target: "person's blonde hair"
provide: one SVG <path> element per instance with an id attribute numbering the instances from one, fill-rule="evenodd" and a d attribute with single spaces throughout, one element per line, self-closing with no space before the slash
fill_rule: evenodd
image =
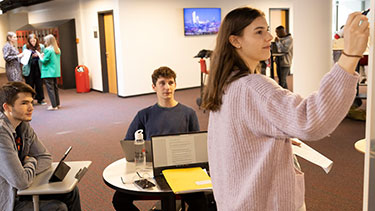
<path id="1" fill-rule="evenodd" d="M 54 50 L 56 54 L 60 54 L 61 53 L 59 48 L 57 44 L 57 42 L 55 38 L 52 34 L 49 34 L 45 36 L 44 39 L 46 47 L 53 46 Z"/>
<path id="2" fill-rule="evenodd" d="M 16 36 L 16 33 L 14 32 L 9 31 L 11 32 L 7 32 L 7 41 L 10 41 L 13 36 Z"/>

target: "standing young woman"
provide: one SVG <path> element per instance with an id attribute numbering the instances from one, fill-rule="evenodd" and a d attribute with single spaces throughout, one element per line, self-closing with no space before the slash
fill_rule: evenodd
<path id="1" fill-rule="evenodd" d="M 19 53 L 15 46 L 16 46 L 17 42 L 17 37 L 15 33 L 13 32 L 8 32 L 7 35 L 7 41 L 5 45 L 2 50 L 3 52 L 3 57 L 6 63 L 5 66 L 6 73 L 8 81 L 22 81 L 21 67 L 20 64 L 19 58 L 23 56 L 23 53 Z"/>
<path id="2" fill-rule="evenodd" d="M 42 64 L 39 57 L 37 53 L 37 51 L 42 52 L 44 52 L 44 45 L 39 43 L 39 41 L 35 34 L 30 34 L 28 37 L 28 42 L 23 47 L 23 52 L 27 49 L 31 51 L 32 51 L 31 56 L 27 65 L 22 66 L 22 73 L 25 78 L 26 83 L 30 85 L 31 87 L 35 89 L 36 93 L 35 98 L 37 100 L 38 104 L 45 105 L 44 99 L 43 82 L 41 78 L 41 74 Z"/>
<path id="3" fill-rule="evenodd" d="M 319 90 L 305 98 L 280 87 L 276 82 L 269 78 L 256 72 L 260 61 L 268 59 L 270 55 L 270 45 L 272 38 L 263 12 L 255 9 L 245 7 L 236 9 L 228 13 L 221 25 L 211 63 L 210 75 L 207 87 L 205 91 L 202 106 L 210 111 L 208 131 L 208 148 L 209 162 L 214 194 L 218 210 L 250 210 L 254 211 L 275 210 L 283 211 L 300 210 L 305 210 L 304 199 L 304 178 L 303 173 L 294 167 L 292 151 L 290 138 L 295 137 L 304 140 L 318 140 L 330 134 L 338 125 L 346 115 L 355 97 L 358 78 L 355 68 L 366 47 L 369 34 L 369 24 L 366 17 L 357 12 L 350 15 L 345 26 L 345 41 L 344 54 L 330 72 L 323 77 Z"/>
<path id="4" fill-rule="evenodd" d="M 56 41 L 55 37 L 51 34 L 45 36 L 44 39 L 46 47 L 43 54 L 38 54 L 42 63 L 41 78 L 44 79 L 51 104 L 46 110 L 57 110 L 60 106 L 60 102 L 57 84 L 57 78 L 61 76 L 60 63 L 60 57 L 61 53 Z"/>

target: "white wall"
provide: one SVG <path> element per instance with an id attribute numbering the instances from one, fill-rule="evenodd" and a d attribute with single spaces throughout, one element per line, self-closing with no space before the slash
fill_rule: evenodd
<path id="1" fill-rule="evenodd" d="M 180 88 L 199 86 L 200 82 L 200 77 L 198 59 L 191 58 L 202 49 L 214 49 L 217 35 L 186 37 L 183 34 L 183 13 L 182 9 L 185 7 L 218 7 L 222 8 L 222 19 L 231 10 L 234 8 L 247 5 L 255 7 L 265 11 L 268 20 L 268 9 L 271 7 L 279 8 L 280 7 L 287 8 L 292 6 L 287 2 L 265 1 L 261 2 L 255 1 L 250 4 L 249 1 L 242 1 L 238 0 L 228 1 L 202 1 L 198 0 L 182 1 L 160 0 L 156 1 L 150 0 L 129 0 L 127 1 L 119 1 L 119 7 L 121 19 L 120 25 L 122 42 L 121 48 L 123 49 L 122 62 L 123 67 L 118 74 L 119 80 L 124 82 L 119 84 L 119 95 L 125 96 L 150 92 L 152 92 L 151 85 L 150 76 L 153 70 L 162 65 L 167 65 L 176 71 L 177 75 L 177 86 Z"/>
<path id="2" fill-rule="evenodd" d="M 248 1 L 236 0 L 229 2 L 222 0 L 208 0 L 203 2 L 199 0 L 182 1 L 162 0 L 129 0 L 125 1 L 111 0 L 82 0 L 78 1 L 70 0 L 56 0 L 29 7 L 27 7 L 29 23 L 37 23 L 74 18 L 76 22 L 77 37 L 79 38 L 78 50 L 79 64 L 83 64 L 89 67 L 92 89 L 103 90 L 102 83 L 99 44 L 99 39 L 93 37 L 93 31 L 98 29 L 98 12 L 112 10 L 114 14 L 118 85 L 118 95 L 123 96 L 128 96 L 152 92 L 150 76 L 153 70 L 163 65 L 169 66 L 177 72 L 177 88 L 200 86 L 200 77 L 198 59 L 192 57 L 202 49 L 214 49 L 216 35 L 185 37 L 183 33 L 183 7 L 222 7 L 222 18 L 233 8 L 247 5 L 255 7 L 265 11 L 267 17 L 269 8 L 291 8 L 291 20 L 293 16 L 292 4 L 287 1 L 265 1 L 261 2 L 255 1 L 250 5 Z M 291 22 L 291 32 L 294 26 Z"/>
<path id="3" fill-rule="evenodd" d="M 294 92 L 298 93 L 305 96 L 318 89 L 320 81 L 324 74 L 328 72 L 332 65 L 332 52 L 331 48 L 332 44 L 331 21 L 331 9 L 332 5 L 330 1 L 324 0 L 317 0 L 313 1 L 309 0 L 294 0 L 294 45 L 294 61 L 293 69 L 294 67 L 293 88 Z"/>
<path id="4" fill-rule="evenodd" d="M 216 35 L 198 36 L 185 37 L 183 25 L 183 7 L 221 7 L 221 5 L 194 0 L 190 1 L 175 1 L 161 0 L 157 1 L 149 0 L 129 0 L 119 2 L 121 20 L 120 25 L 122 42 L 120 47 L 123 51 L 121 56 L 123 68 L 119 72 L 118 76 L 119 80 L 119 95 L 124 96 L 152 92 L 151 85 L 151 75 L 153 70 L 161 66 L 168 66 L 177 72 L 177 87 L 181 88 L 197 86 L 200 84 L 200 71 L 197 58 L 192 58 L 202 49 L 213 49 L 215 41 Z"/>
<path id="5" fill-rule="evenodd" d="M 117 64 L 117 69 L 118 71 L 122 69 L 122 66 L 120 66 L 122 58 L 121 55 L 122 50 L 118 47 L 121 39 L 119 32 L 119 19 L 118 4 L 117 0 L 107 1 L 109 0 L 80 0 L 80 18 L 82 22 L 81 26 L 81 33 L 82 46 L 84 50 L 81 61 L 84 65 L 88 66 L 91 76 L 91 84 L 92 88 L 98 90 L 103 91 L 102 76 L 102 71 L 100 53 L 100 49 L 98 19 L 98 12 L 109 11 L 113 11 L 114 25 L 116 50 Z M 98 31 L 98 38 L 94 38 L 94 31 Z"/>
<path id="6" fill-rule="evenodd" d="M 267 0 L 263 1 L 254 1 L 235 0 L 231 1 L 221 0 L 208 0 L 204 1 L 196 0 L 175 1 L 171 0 L 129 0 L 125 1 L 113 0 L 55 0 L 45 3 L 23 8 L 22 12 L 28 11 L 28 20 L 30 24 L 75 18 L 77 37 L 81 41 L 77 44 L 79 64 L 87 65 L 90 71 L 91 87 L 96 90 L 102 91 L 102 82 L 99 39 L 93 37 L 93 31 L 98 29 L 98 12 L 112 10 L 114 14 L 116 54 L 117 62 L 118 92 L 119 96 L 130 96 L 152 92 L 150 76 L 153 70 L 163 65 L 169 66 L 177 72 L 177 88 L 186 88 L 200 85 L 200 77 L 198 59 L 192 57 L 202 49 L 213 49 L 215 45 L 216 35 L 184 37 L 183 31 L 183 7 L 222 7 L 222 19 L 230 11 L 235 8 L 247 5 L 263 10 L 269 20 L 268 14 L 269 8 L 290 8 L 290 30 L 293 36 L 294 20 L 293 4 L 290 0 L 278 1 Z M 300 55 L 295 55 L 296 61 Z"/>
<path id="7" fill-rule="evenodd" d="M 66 19 L 75 19 L 77 37 L 80 41 L 77 45 L 78 55 L 78 63 L 86 65 L 89 69 L 90 77 L 91 87 L 96 90 L 102 91 L 102 79 L 101 72 L 99 39 L 93 37 L 93 30 L 98 28 L 98 12 L 112 10 L 114 11 L 115 25 L 116 28 L 116 21 L 118 24 L 117 0 L 81 0 L 77 1 L 73 0 L 56 0 L 29 7 L 29 20 L 31 24 Z"/>
<path id="8" fill-rule="evenodd" d="M 28 13 L 23 11 L 21 12 L 14 13 L 10 12 L 8 14 L 8 25 L 9 31 L 13 31 L 14 32 L 23 26 L 27 25 L 29 23 L 28 18 Z"/>
<path id="9" fill-rule="evenodd" d="M 374 155 L 375 151 L 375 112 L 375 90 L 374 88 L 375 76 L 374 72 L 375 68 L 374 56 L 375 50 L 374 38 L 375 40 L 375 29 L 374 24 L 370 24 L 370 44 L 369 49 L 370 53 L 369 60 L 369 66 L 367 82 L 368 83 L 367 92 L 367 98 L 366 105 L 367 103 L 366 124 L 366 144 L 364 168 L 364 176 L 363 203 L 363 210 L 375 210 L 375 201 L 373 200 L 375 195 L 375 159 Z M 372 23 L 375 21 L 375 16 L 373 12 L 370 12 L 369 18 L 369 22 Z M 373 0 L 371 2 L 371 11 L 375 11 L 375 1 Z"/>

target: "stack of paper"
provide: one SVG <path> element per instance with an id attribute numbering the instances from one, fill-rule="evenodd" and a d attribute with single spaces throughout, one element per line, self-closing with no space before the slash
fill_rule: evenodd
<path id="1" fill-rule="evenodd" d="M 25 49 L 23 51 L 23 57 L 21 58 L 21 62 L 23 65 L 27 65 L 31 56 L 32 52 L 31 50 Z"/>
<path id="2" fill-rule="evenodd" d="M 328 174 L 332 167 L 333 163 L 333 161 L 329 159 L 315 150 L 304 143 L 298 139 L 294 138 L 292 139 L 300 144 L 300 146 L 292 145 L 292 149 L 294 154 L 299 156 L 319 166 Z"/>
<path id="3" fill-rule="evenodd" d="M 172 169 L 162 170 L 163 174 L 166 180 L 174 193 L 178 194 L 181 193 L 185 193 L 196 192 L 204 190 L 211 190 L 212 188 L 211 178 L 208 175 L 201 167 L 197 167 L 195 168 L 190 168 Z"/>

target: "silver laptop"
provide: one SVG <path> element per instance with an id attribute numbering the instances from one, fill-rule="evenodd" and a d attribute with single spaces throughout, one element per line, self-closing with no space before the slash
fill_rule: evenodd
<path id="1" fill-rule="evenodd" d="M 135 149 L 134 146 L 134 140 L 121 140 L 120 143 L 125 157 L 128 162 L 134 162 Z M 146 161 L 148 162 L 152 162 L 151 141 L 145 141 L 146 157 Z"/>

